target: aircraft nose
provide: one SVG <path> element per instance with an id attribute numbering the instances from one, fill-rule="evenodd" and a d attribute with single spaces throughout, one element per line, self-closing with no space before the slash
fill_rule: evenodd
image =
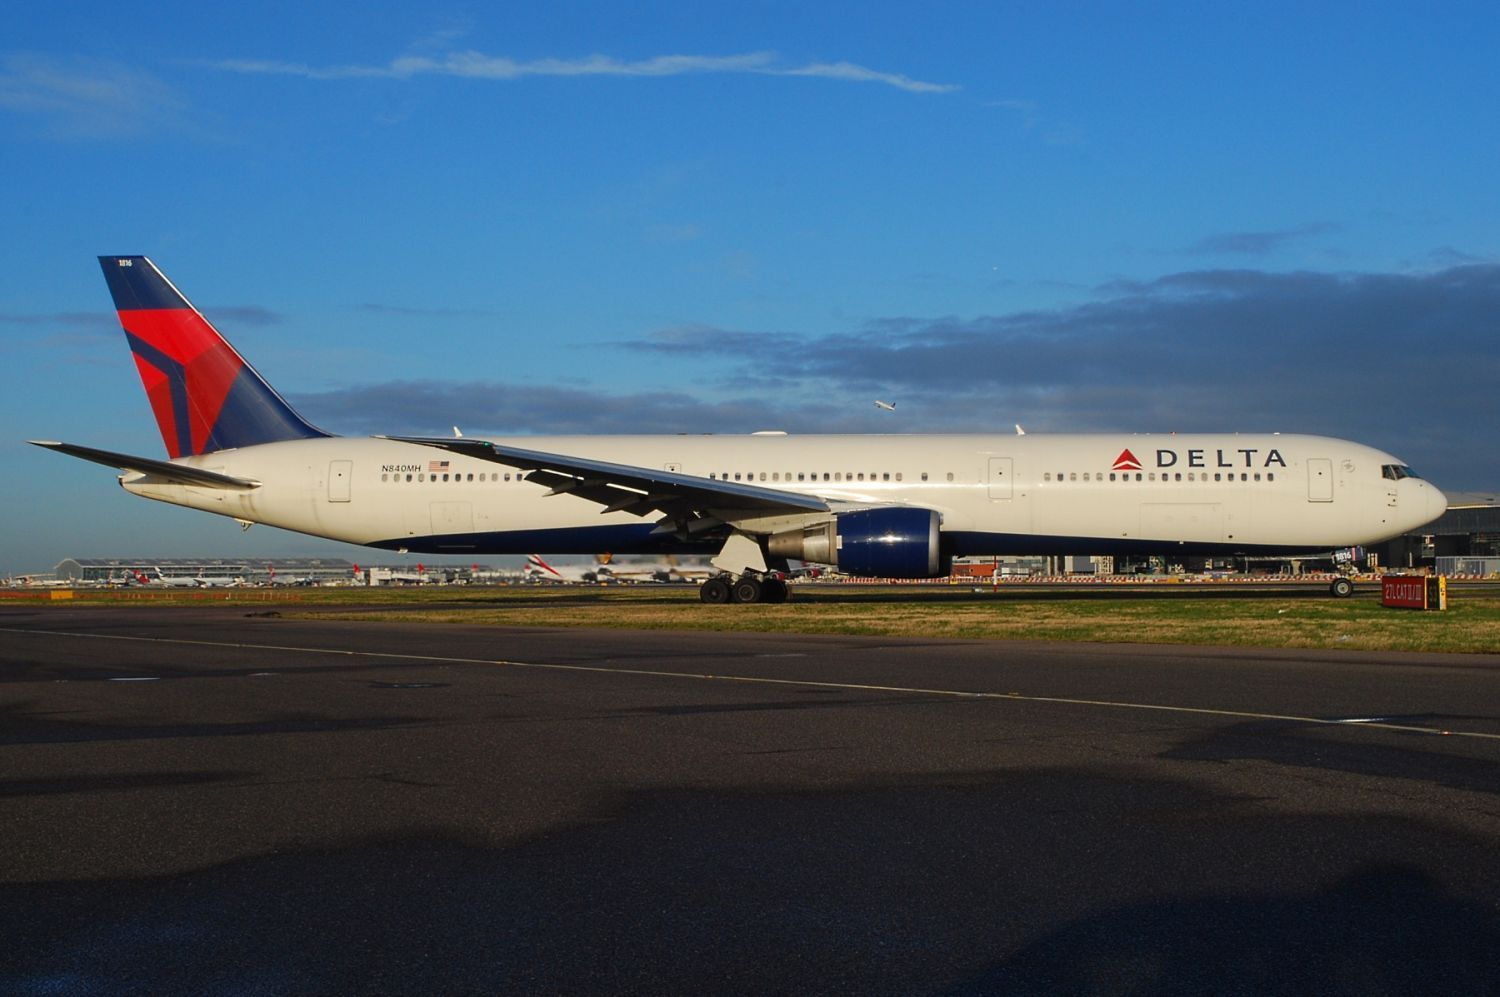
<path id="1" fill-rule="evenodd" d="M 1426 487 L 1426 498 L 1427 510 L 1429 517 L 1428 521 L 1436 520 L 1448 510 L 1448 500 L 1446 495 L 1436 487 L 1428 483 Z"/>

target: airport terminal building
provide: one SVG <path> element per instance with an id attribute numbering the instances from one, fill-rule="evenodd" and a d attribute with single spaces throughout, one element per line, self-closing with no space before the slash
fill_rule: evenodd
<path id="1" fill-rule="evenodd" d="M 1394 569 L 1438 566 L 1440 558 L 1445 565 L 1452 565 L 1455 558 L 1464 561 L 1492 561 L 1500 556 L 1500 496 L 1492 493 L 1450 493 L 1449 507 L 1442 517 L 1415 533 L 1405 535 L 1370 548 L 1382 566 Z M 1454 573 L 1489 573 L 1485 571 L 1458 571 Z"/>
<path id="2" fill-rule="evenodd" d="M 141 576 L 154 580 L 159 576 L 170 578 L 197 578 L 232 579 L 250 585 L 300 581 L 312 584 L 351 581 L 353 562 L 340 558 L 275 558 L 261 559 L 204 557 L 200 558 L 69 558 L 58 563 L 55 578 L 80 583 L 100 584 L 117 583 Z"/>

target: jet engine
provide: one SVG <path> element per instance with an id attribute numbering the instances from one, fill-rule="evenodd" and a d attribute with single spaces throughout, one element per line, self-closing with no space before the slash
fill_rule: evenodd
<path id="1" fill-rule="evenodd" d="M 940 538 L 941 515 L 933 510 L 905 507 L 881 507 L 837 514 L 832 520 L 772 535 L 766 549 L 773 556 L 833 565 L 846 574 L 865 577 L 906 578 L 942 577 L 951 571 L 951 558 L 942 552 Z"/>

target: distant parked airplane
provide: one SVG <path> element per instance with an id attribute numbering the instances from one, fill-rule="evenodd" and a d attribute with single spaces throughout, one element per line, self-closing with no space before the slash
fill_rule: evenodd
<path id="1" fill-rule="evenodd" d="M 151 583 L 162 587 L 185 588 L 195 588 L 200 587 L 197 579 L 191 576 L 168 576 L 163 573 L 159 566 L 155 570 L 156 579 Z"/>
<path id="2" fill-rule="evenodd" d="M 708 553 L 719 573 L 699 589 L 704 602 L 782 601 L 788 592 L 778 573 L 793 559 L 830 565 L 847 575 L 901 578 L 942 577 L 957 554 L 1259 554 L 1314 551 L 1374 543 L 1429 523 L 1447 508 L 1443 494 L 1390 454 L 1342 439 L 1277 434 L 814 436 L 761 433 L 746 436 L 336 437 L 309 424 L 236 352 L 145 256 L 107 256 L 100 260 L 170 459 L 140 457 L 60 442 L 36 441 L 37 445 L 123 470 L 121 485 L 134 494 L 230 517 L 389 550 L 461 554 L 590 553 Z"/>
<path id="3" fill-rule="evenodd" d="M 590 584 L 615 580 L 612 568 L 602 556 L 596 557 L 594 564 L 581 565 L 573 564 L 551 564 L 539 555 L 534 553 L 528 556 L 523 568 L 523 573 L 528 580 L 550 582 L 585 583 Z"/>

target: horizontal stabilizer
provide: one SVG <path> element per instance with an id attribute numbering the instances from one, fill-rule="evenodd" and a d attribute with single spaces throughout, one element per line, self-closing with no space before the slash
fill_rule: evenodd
<path id="1" fill-rule="evenodd" d="M 261 483 L 255 480 L 235 477 L 212 471 L 166 461 L 157 460 L 53 441 L 33 441 L 32 444 L 106 466 L 148 475 L 169 483 L 240 490 L 258 488 Z"/>

